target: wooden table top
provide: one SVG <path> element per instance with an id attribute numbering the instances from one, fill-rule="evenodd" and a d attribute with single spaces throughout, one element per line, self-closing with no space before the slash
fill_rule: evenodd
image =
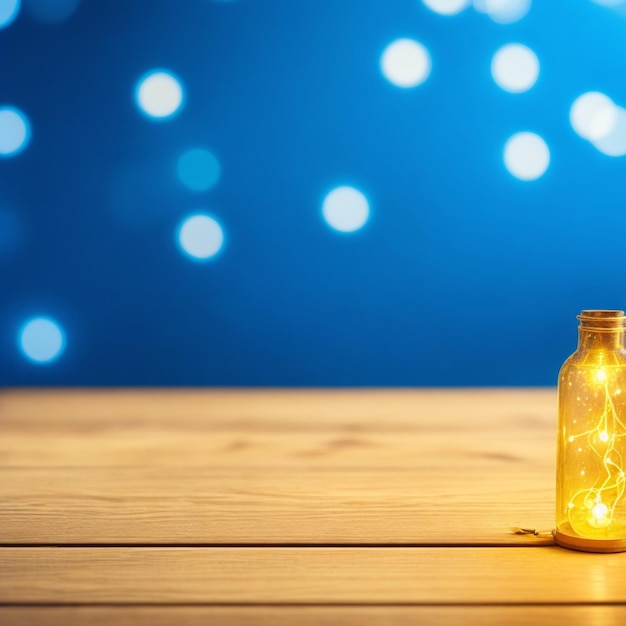
<path id="1" fill-rule="evenodd" d="M 443 390 L 152 390 L 74 391 L 8 390 L 0 393 L 0 624 L 236 624 L 393 624 L 614 624 L 626 622 L 626 554 L 585 554 L 565 550 L 553 545 L 556 399 L 555 389 Z M 514 534 L 514 527 L 536 529 L 538 534 Z"/>

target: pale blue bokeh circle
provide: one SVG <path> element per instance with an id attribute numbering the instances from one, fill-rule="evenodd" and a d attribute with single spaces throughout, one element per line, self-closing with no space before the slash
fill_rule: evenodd
<path id="1" fill-rule="evenodd" d="M 0 29 L 5 28 L 12 24 L 18 15 L 20 10 L 20 0 L 0 0 Z"/>
<path id="2" fill-rule="evenodd" d="M 47 317 L 37 317 L 31 319 L 24 324 L 19 333 L 18 340 L 20 349 L 26 358 L 33 362 L 42 364 L 51 362 L 57 359 L 62 353 L 65 347 L 65 336 L 63 331 L 59 324 L 53 320 Z"/>
<path id="3" fill-rule="evenodd" d="M 209 150 L 202 148 L 195 148 L 187 151 L 180 156 L 177 163 L 177 174 L 180 181 L 188 188 L 195 191 L 206 191 L 211 188 L 218 182 L 221 175 L 221 167 L 219 162 L 215 155 Z"/>
<path id="4" fill-rule="evenodd" d="M 29 122 L 25 114 L 16 108 L 9 106 L 4 106 L 0 108 L 0 157 L 10 157 L 19 154 L 27 145 L 30 139 L 31 131 Z"/>

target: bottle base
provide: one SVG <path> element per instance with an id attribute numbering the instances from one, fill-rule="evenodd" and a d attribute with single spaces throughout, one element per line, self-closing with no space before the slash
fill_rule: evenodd
<path id="1" fill-rule="evenodd" d="M 553 529 L 552 534 L 556 544 L 562 547 L 573 550 L 598 553 L 609 553 L 626 552 L 626 538 L 622 539 L 590 539 L 562 533 L 557 529 Z"/>

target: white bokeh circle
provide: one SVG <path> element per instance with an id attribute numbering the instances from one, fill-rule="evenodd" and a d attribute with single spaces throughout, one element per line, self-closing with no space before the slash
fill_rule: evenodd
<path id="1" fill-rule="evenodd" d="M 174 115 L 182 107 L 184 97 L 182 84 L 178 78 L 170 72 L 165 70 L 153 70 L 145 75 L 138 81 L 135 91 L 135 98 L 139 109 L 149 117 L 159 119 L 165 119 Z"/>
<path id="2" fill-rule="evenodd" d="M 507 24 L 516 22 L 525 17 L 531 7 L 532 0 L 474 0 L 474 5 L 477 10 L 486 14 L 495 22 L 501 24 Z"/>
<path id="3" fill-rule="evenodd" d="M 381 70 L 385 77 L 396 86 L 407 88 L 418 86 L 427 79 L 431 71 L 431 59 L 428 50 L 420 42 L 410 39 L 399 39 L 386 46 L 381 58 Z"/>
<path id="4" fill-rule="evenodd" d="M 618 157 L 626 155 L 626 110 L 621 107 L 615 107 L 615 120 L 609 132 L 598 139 L 592 140 L 592 144 L 602 153 L 613 157 Z"/>
<path id="5" fill-rule="evenodd" d="M 511 43 L 500 48 L 494 55 L 491 65 L 491 73 L 494 80 L 503 90 L 513 93 L 520 93 L 528 90 L 536 83 L 539 73 L 540 65 L 536 54 L 528 47 L 518 43 Z"/>
<path id="6" fill-rule="evenodd" d="M 610 134 L 617 122 L 618 115 L 617 108 L 612 99 L 600 92 L 587 92 L 576 98 L 571 107 L 569 115 L 571 124 L 575 132 L 583 138 L 590 140 L 599 140 Z"/>
<path id="7" fill-rule="evenodd" d="M 222 228 L 218 221 L 213 217 L 207 214 L 201 213 L 197 213 L 185 218 L 178 229 L 177 238 L 180 249 L 188 256 L 197 261 L 204 261 L 215 257 L 222 249 L 224 242 L 224 233 Z"/>
<path id="8" fill-rule="evenodd" d="M 432 11 L 442 15 L 447 15 L 449 16 L 458 14 L 471 4 L 471 0 L 422 0 L 424 5 Z"/>
<path id="9" fill-rule="evenodd" d="M 515 177 L 521 180 L 528 181 L 534 180 L 542 176 L 548 168 L 550 161 L 550 152 L 547 143 L 537 134 L 525 131 L 514 134 L 506 143 L 504 150 L 504 163 L 508 171 Z"/>
<path id="10" fill-rule="evenodd" d="M 363 227 L 369 218 L 370 210 L 368 201 L 364 194 L 356 188 L 348 186 L 342 186 L 334 189 L 327 194 L 323 202 L 322 209 L 322 213 L 325 220 L 333 229 L 342 232 L 353 232 Z"/>

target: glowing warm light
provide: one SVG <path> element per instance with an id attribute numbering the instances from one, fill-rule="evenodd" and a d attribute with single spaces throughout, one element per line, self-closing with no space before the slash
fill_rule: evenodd
<path id="1" fill-rule="evenodd" d="M 138 106 L 147 116 L 158 119 L 165 119 L 174 115 L 181 108 L 183 101 L 183 89 L 181 83 L 171 72 L 163 70 L 153 70 L 139 80 L 135 90 L 135 98 Z"/>
<path id="2" fill-rule="evenodd" d="M 599 92 L 587 92 L 576 98 L 571 107 L 569 115 L 571 124 L 576 133 L 587 140 L 599 140 L 609 135 L 616 126 L 618 115 L 616 104 L 607 96 Z"/>
<path id="3" fill-rule="evenodd" d="M 427 79 L 431 70 L 431 60 L 427 49 L 419 42 L 409 39 L 399 39 L 388 45 L 381 56 L 381 69 L 385 77 L 394 85 L 404 88 L 411 88 L 419 85 Z"/>
<path id="4" fill-rule="evenodd" d="M 586 442 L 588 452 L 597 459 L 593 464 L 598 468 L 597 478 L 592 486 L 580 489 L 570 498 L 578 512 L 570 514 L 569 522 L 573 530 L 584 536 L 588 533 L 588 524 L 594 525 L 601 521 L 603 526 L 612 522 L 615 507 L 622 498 L 625 488 L 622 467 L 622 455 L 620 451 L 624 446 L 619 441 L 626 436 L 626 426 L 622 423 L 610 394 L 605 370 L 599 369 L 593 375 L 593 382 L 604 382 L 603 410 L 599 415 L 595 424 L 587 430 L 574 436 L 574 440 L 582 440 Z M 603 499 L 612 504 L 610 509 L 602 501 Z M 584 512 L 591 508 L 592 518 Z M 586 475 L 582 470 L 581 476 Z"/>
<path id="5" fill-rule="evenodd" d="M 30 125 L 25 115 L 20 111 L 13 107 L 0 107 L 0 157 L 8 157 L 17 155 L 26 147 L 30 139 Z"/>
<path id="6" fill-rule="evenodd" d="M 537 80 L 539 73 L 539 61 L 535 53 L 529 48 L 521 44 L 513 43 L 504 46 L 497 51 L 492 59 L 491 70 L 492 76 L 497 85 L 506 91 L 514 93 L 524 92 L 531 88 Z"/>
<path id="7" fill-rule="evenodd" d="M 424 5 L 434 12 L 444 15 L 456 15 L 466 8 L 471 2 L 471 0 L 423 0 Z"/>
<path id="8" fill-rule="evenodd" d="M 39 317 L 30 320 L 24 324 L 18 335 L 18 340 L 21 351 L 30 361 L 40 364 L 52 362 L 58 358 L 64 349 L 65 343 L 65 339 L 64 334 L 60 326 L 52 319 L 45 317 Z"/>
<path id="9" fill-rule="evenodd" d="M 598 551 L 626 551 L 626 480 L 624 470 L 626 454 L 626 404 L 616 392 L 626 382 L 626 359 L 624 355 L 624 324 L 626 320 L 622 311 L 584 311 L 579 317 L 581 321 L 578 350 L 564 363 L 559 376 L 559 429 L 561 433 L 557 463 L 557 529 L 554 534 L 558 544 L 583 550 Z M 614 541 L 608 547 L 601 542 Z"/>
<path id="10" fill-rule="evenodd" d="M 181 224 L 177 232 L 177 237 L 180 248 L 186 255 L 197 261 L 205 261 L 215 257 L 219 253 L 223 246 L 224 240 L 224 234 L 221 226 L 217 220 L 209 215 L 201 213 L 187 217 Z"/>
<path id="11" fill-rule="evenodd" d="M 550 162 L 550 154 L 549 149 L 546 143 L 539 135 L 529 132 L 521 132 L 514 135 L 506 142 L 504 150 L 504 162 L 507 169 L 512 175 L 521 180 L 528 181 L 535 180 L 544 174 L 548 167 Z"/>
<path id="12" fill-rule="evenodd" d="M 608 519 L 609 509 L 605 504 L 600 502 L 592 508 L 592 513 L 595 523 L 600 526 L 604 526 L 609 523 Z"/>
<path id="13" fill-rule="evenodd" d="M 208 150 L 199 148 L 186 151 L 179 159 L 177 165 L 177 174 L 182 183 L 190 189 L 197 191 L 206 191 L 215 185 L 219 180 L 221 173 L 221 168 L 219 162 L 213 153 Z"/>
<path id="14" fill-rule="evenodd" d="M 39 21 L 50 24 L 62 22 L 70 17 L 76 10 L 80 4 L 80 0 L 25 0 L 24 5 L 26 10 L 30 16 Z"/>
<path id="15" fill-rule="evenodd" d="M 327 223 L 334 229 L 343 232 L 352 232 L 361 229 L 367 221 L 369 216 L 369 204 L 365 196 L 358 190 L 352 187 L 347 186 L 343 186 L 334 189 L 326 196 L 323 202 L 322 210 L 323 216 Z"/>
<path id="16" fill-rule="evenodd" d="M 6 28 L 8 26 L 16 19 L 20 9 L 20 0 L 0 0 L 0 29 Z"/>

